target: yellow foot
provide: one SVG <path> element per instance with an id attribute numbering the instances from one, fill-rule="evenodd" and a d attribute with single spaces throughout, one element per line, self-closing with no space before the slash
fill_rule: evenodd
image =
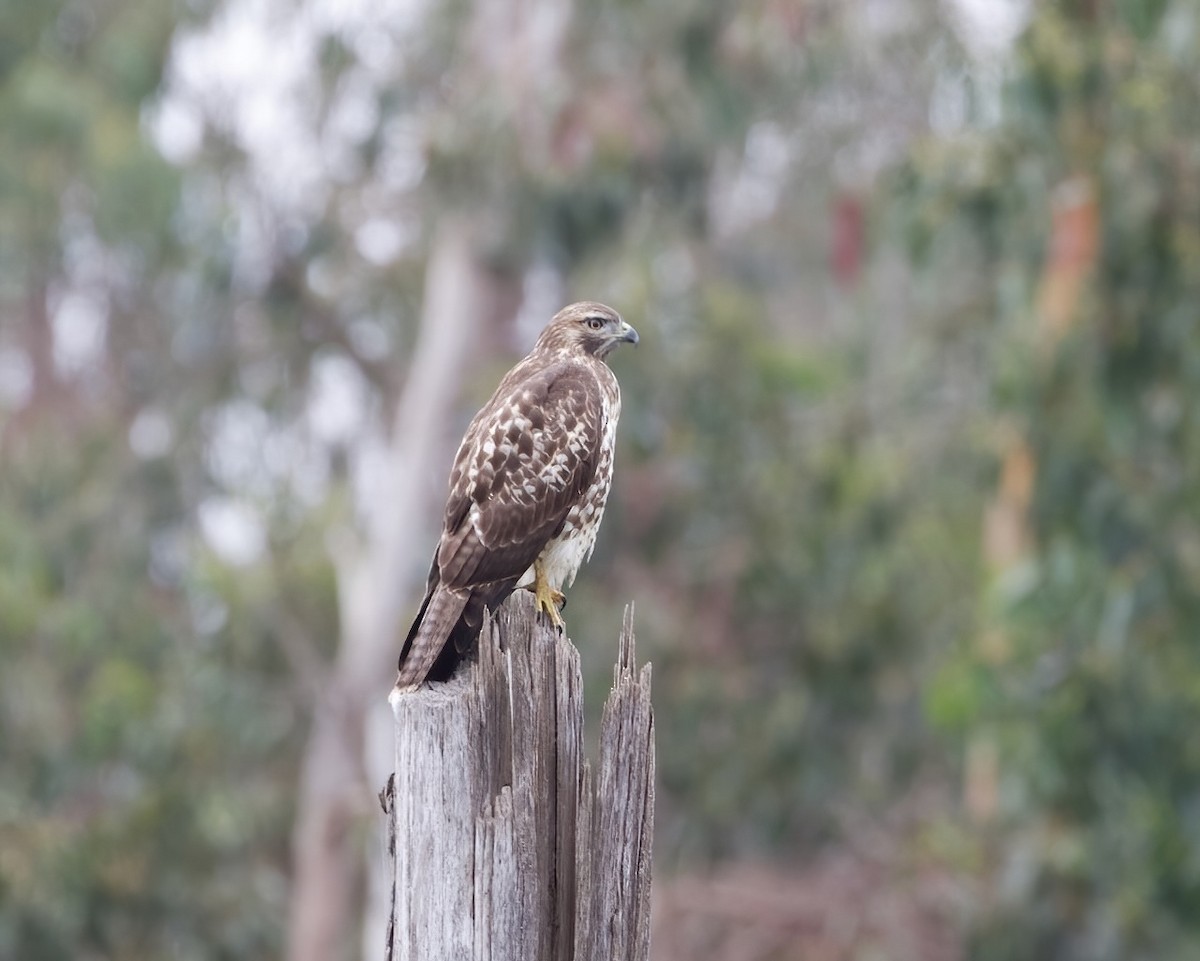
<path id="1" fill-rule="evenodd" d="M 544 612 L 556 628 L 565 629 L 565 623 L 560 613 L 560 609 L 565 603 L 565 595 L 560 591 L 556 590 L 549 585 L 540 564 L 535 564 L 535 582 L 533 587 L 538 610 Z"/>

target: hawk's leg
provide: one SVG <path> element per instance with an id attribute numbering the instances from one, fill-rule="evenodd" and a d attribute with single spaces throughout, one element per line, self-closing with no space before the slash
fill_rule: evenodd
<path id="1" fill-rule="evenodd" d="M 560 613 L 560 607 L 565 606 L 565 595 L 560 591 L 556 590 L 550 586 L 540 559 L 534 563 L 535 580 L 533 587 L 536 598 L 537 608 L 546 614 L 554 626 L 561 629 L 565 628 L 565 623 Z"/>

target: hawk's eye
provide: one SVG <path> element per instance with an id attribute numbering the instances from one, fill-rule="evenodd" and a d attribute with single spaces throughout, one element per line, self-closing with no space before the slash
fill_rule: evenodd
<path id="1" fill-rule="evenodd" d="M 604 326 L 604 322 L 602 318 L 594 316 L 587 318 L 587 324 L 592 331 L 599 331 Z"/>

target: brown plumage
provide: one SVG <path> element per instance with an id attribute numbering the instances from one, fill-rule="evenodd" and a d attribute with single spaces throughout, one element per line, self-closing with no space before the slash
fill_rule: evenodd
<path id="1" fill-rule="evenodd" d="M 425 597 L 401 652 L 396 690 L 414 689 L 427 679 L 445 679 L 477 640 L 484 609 L 494 609 L 518 586 L 534 589 L 540 609 L 559 627 L 563 586 L 569 586 L 594 545 L 612 477 L 615 432 L 620 410 L 619 384 L 603 360 L 621 342 L 637 343 L 638 335 L 614 310 L 596 302 L 581 302 L 566 307 L 552 319 L 529 354 L 503 378 L 497 390 L 468 426 L 451 471 L 442 535 L 431 566 Z"/>

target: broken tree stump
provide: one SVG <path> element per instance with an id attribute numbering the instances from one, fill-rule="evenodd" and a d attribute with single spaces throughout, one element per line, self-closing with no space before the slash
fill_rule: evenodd
<path id="1" fill-rule="evenodd" d="M 636 669 L 631 608 L 626 610 L 612 689 L 603 711 L 597 768 L 583 758 L 583 703 L 578 651 L 535 612 L 532 594 L 517 590 L 484 626 L 477 659 L 447 682 L 392 696 L 396 743 L 395 773 L 385 792 L 393 889 L 386 959 L 396 961 L 646 961 L 649 955 L 651 854 L 654 795 L 654 738 L 649 665 Z"/>

